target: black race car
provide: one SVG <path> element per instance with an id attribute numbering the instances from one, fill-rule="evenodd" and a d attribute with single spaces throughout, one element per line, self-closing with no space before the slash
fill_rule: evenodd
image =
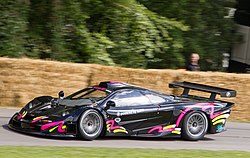
<path id="1" fill-rule="evenodd" d="M 203 138 L 206 133 L 218 133 L 224 131 L 226 120 L 230 114 L 230 109 L 234 104 L 230 102 L 220 101 L 215 99 L 217 93 L 222 97 L 236 97 L 236 91 L 232 90 L 204 85 L 195 83 L 185 82 L 175 82 L 168 85 L 172 88 L 179 87 L 185 88 L 181 96 L 168 95 L 148 89 L 120 82 L 109 81 L 102 82 L 98 85 L 89 87 L 76 92 L 64 98 L 63 91 L 59 92 L 59 97 L 55 98 L 48 96 L 37 97 L 30 102 L 10 119 L 8 128 L 21 132 L 38 135 L 52 136 L 73 137 L 77 136 L 83 139 L 92 140 L 100 136 L 132 136 L 155 137 L 160 137 L 172 134 L 181 135 L 182 138 L 188 140 L 198 140 Z M 197 96 L 189 95 L 190 89 L 211 93 L 210 98 L 206 98 Z"/>

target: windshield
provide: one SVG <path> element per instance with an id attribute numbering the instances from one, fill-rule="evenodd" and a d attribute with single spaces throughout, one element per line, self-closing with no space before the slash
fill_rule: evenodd
<path id="1" fill-rule="evenodd" d="M 99 90 L 92 88 L 87 88 L 83 89 L 72 94 L 64 98 L 67 99 L 94 99 L 99 101 L 100 100 L 104 98 L 109 95 L 109 92 L 101 90 Z"/>

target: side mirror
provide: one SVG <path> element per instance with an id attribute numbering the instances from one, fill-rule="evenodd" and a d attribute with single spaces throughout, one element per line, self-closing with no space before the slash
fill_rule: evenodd
<path id="1" fill-rule="evenodd" d="M 106 104 L 105 110 L 106 108 L 106 110 L 110 108 L 111 107 L 115 107 L 115 102 L 113 101 L 108 101 Z"/>
<path id="2" fill-rule="evenodd" d="M 59 98 L 62 99 L 64 98 L 64 91 L 60 91 L 58 94 Z"/>

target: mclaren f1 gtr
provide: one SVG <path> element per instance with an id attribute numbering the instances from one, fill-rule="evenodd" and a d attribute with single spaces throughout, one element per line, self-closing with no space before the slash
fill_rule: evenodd
<path id="1" fill-rule="evenodd" d="M 200 84 L 188 82 L 174 82 L 168 85 L 171 88 L 183 88 L 183 93 L 179 96 L 169 95 L 145 88 L 121 82 L 108 81 L 101 82 L 97 85 L 85 88 L 65 97 L 63 91 L 59 92 L 59 97 L 43 96 L 35 98 L 24 106 L 20 111 L 13 115 L 9 122 L 8 127 L 13 130 L 29 134 L 49 136 L 72 137 L 78 137 L 82 139 L 91 140 L 98 138 L 100 136 L 131 136 L 154 137 L 163 137 L 169 135 L 179 135 L 186 140 L 200 140 L 208 133 L 219 133 L 225 130 L 226 119 L 229 117 L 233 103 L 216 99 L 216 95 L 223 97 L 236 97 L 236 91 L 232 90 Z M 195 90 L 210 93 L 210 97 L 208 98 L 188 94 L 190 90 Z"/>

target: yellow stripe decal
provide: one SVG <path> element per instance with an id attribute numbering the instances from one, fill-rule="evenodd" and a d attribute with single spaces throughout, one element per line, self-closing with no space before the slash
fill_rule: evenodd
<path id="1" fill-rule="evenodd" d="M 25 111 L 22 117 L 23 118 L 26 116 L 27 112 L 28 111 Z"/>
<path id="2" fill-rule="evenodd" d="M 229 114 L 226 114 L 218 116 L 211 121 L 214 122 L 218 120 L 223 118 L 224 119 L 228 118 L 229 116 Z"/>
<path id="3" fill-rule="evenodd" d="M 66 125 L 63 125 L 62 128 L 63 130 L 66 129 Z"/>
<path id="4" fill-rule="evenodd" d="M 108 124 L 105 126 L 107 127 L 107 131 L 110 131 L 110 126 L 112 125 Z"/>
<path id="5" fill-rule="evenodd" d="M 220 119 L 222 120 L 219 120 L 213 123 L 213 125 L 215 125 L 219 123 L 223 123 L 224 124 L 225 123 L 225 119 Z"/>
<path id="6" fill-rule="evenodd" d="M 178 131 L 172 131 L 172 133 L 176 134 L 180 134 L 182 132 Z"/>
<path id="7" fill-rule="evenodd" d="M 122 129 L 116 129 L 112 132 L 114 133 L 118 133 L 120 132 L 124 133 L 128 133 L 126 130 Z"/>
<path id="8" fill-rule="evenodd" d="M 38 116 L 40 117 L 36 117 L 32 120 L 36 120 L 43 117 L 44 116 Z"/>
<path id="9" fill-rule="evenodd" d="M 51 129 L 48 131 L 50 132 L 54 131 L 58 126 L 56 126 Z"/>
<path id="10" fill-rule="evenodd" d="M 175 128 L 176 125 L 169 125 L 164 127 L 163 126 L 163 130 L 165 130 L 171 128 Z"/>

